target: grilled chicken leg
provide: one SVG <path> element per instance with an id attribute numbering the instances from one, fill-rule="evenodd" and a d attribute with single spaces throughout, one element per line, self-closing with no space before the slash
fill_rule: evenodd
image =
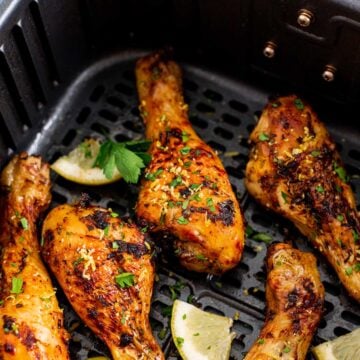
<path id="1" fill-rule="evenodd" d="M 301 360 L 305 359 L 308 348 L 321 318 L 324 300 L 324 289 L 316 265 L 316 258 L 311 254 L 302 252 L 283 242 L 269 246 L 266 262 L 268 273 L 266 289 L 266 299 L 267 305 L 266 320 L 256 342 L 247 354 L 244 360 L 279 360 L 294 359 Z"/>
<path id="2" fill-rule="evenodd" d="M 297 227 L 325 256 L 335 270 L 346 289 L 356 300 L 360 302 L 360 223 L 353 194 L 340 158 L 334 144 L 324 126 L 310 107 L 294 96 L 281 97 L 273 103 L 268 104 L 250 138 L 254 145 L 246 170 L 246 186 L 249 192 L 261 203 L 291 220 Z"/>
<path id="3" fill-rule="evenodd" d="M 50 204 L 50 193 L 49 167 L 39 158 L 23 153 L 14 157 L 1 174 L 0 219 L 1 274 L 0 297 L 1 301 L 0 310 L 0 359 L 69 359 L 67 347 L 68 334 L 63 327 L 63 315 L 60 309 L 48 274 L 40 258 L 40 248 L 37 237 L 36 226 L 36 221 L 40 213 Z"/>
<path id="4" fill-rule="evenodd" d="M 173 249 L 181 264 L 188 269 L 200 272 L 221 273 L 235 266 L 240 260 L 244 244 L 244 229 L 243 218 L 236 198 L 222 163 L 214 151 L 197 136 L 188 119 L 187 106 L 183 101 L 181 71 L 175 62 L 165 59 L 162 53 L 155 53 L 139 60 L 136 67 L 136 73 L 141 113 L 146 126 L 146 137 L 153 141 L 150 150 L 152 160 L 147 169 L 142 184 L 136 210 L 139 223 L 148 228 L 150 232 L 161 234 Z"/>
<path id="5" fill-rule="evenodd" d="M 44 258 L 57 278 L 71 304 L 80 317 L 108 346 L 114 359 L 129 360 L 139 359 L 160 360 L 164 358 L 162 353 L 152 334 L 148 318 L 154 278 L 154 270 L 149 249 L 144 241 L 144 237 L 134 225 L 123 222 L 112 212 L 100 207 L 90 206 L 84 198 L 79 205 L 62 205 L 55 208 L 50 212 L 44 222 L 43 229 L 43 237 L 45 242 L 42 253 Z"/>

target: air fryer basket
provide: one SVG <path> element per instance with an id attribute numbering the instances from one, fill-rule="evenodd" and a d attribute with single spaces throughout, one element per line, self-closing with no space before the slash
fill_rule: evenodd
<path id="1" fill-rule="evenodd" d="M 144 128 L 139 115 L 134 73 L 135 60 L 146 52 L 138 50 L 122 49 L 115 45 L 116 38 L 111 39 L 115 48 L 88 47 L 91 36 L 94 44 L 108 32 L 96 32 L 105 22 L 103 17 L 99 19 L 100 24 L 95 27 L 91 15 L 97 10 L 105 16 L 98 2 L 49 2 L 18 2 L 2 25 L 10 35 L 0 53 L 0 82 L 2 91 L 0 101 L 0 147 L 3 164 L 12 152 L 22 150 L 41 154 L 50 162 L 73 148 L 89 135 L 103 138 L 105 134 L 118 141 L 144 137 Z M 268 99 L 277 92 L 284 93 L 300 89 L 276 81 L 270 85 L 257 76 L 232 78 L 200 53 L 196 59 L 187 54 L 186 47 L 177 39 L 184 72 L 184 91 L 191 121 L 198 134 L 218 152 L 225 166 L 248 223 L 255 231 L 268 233 L 274 241 L 290 241 L 296 246 L 306 251 L 315 251 L 292 225 L 257 205 L 246 192 L 243 184 L 244 170 L 249 150 L 247 139 Z M 168 359 L 178 359 L 169 330 L 169 314 L 175 297 L 195 304 L 208 311 L 235 318 L 233 329 L 237 335 L 233 343 L 231 355 L 232 359 L 241 359 L 256 338 L 264 319 L 264 290 L 266 274 L 263 268 L 267 245 L 247 237 L 243 259 L 237 267 L 221 277 L 192 273 L 168 263 L 165 255 L 159 250 L 156 261 L 157 271 L 151 314 L 151 322 L 154 332 Z M 313 341 L 316 344 L 348 332 L 360 326 L 360 306 L 350 299 L 323 257 L 317 253 L 319 267 L 326 291 L 325 313 Z M 111 208 L 123 216 L 134 216 L 133 210 L 139 187 L 122 182 L 102 187 L 92 188 L 74 184 L 52 174 L 53 186 L 53 205 L 76 201 L 82 192 L 88 192 L 95 203 Z M 335 121 L 341 112 L 333 112 L 332 102 L 320 101 L 315 94 L 310 95 L 336 142 L 349 174 L 358 204 L 360 203 L 360 138 L 356 124 Z M 101 354 L 108 355 L 106 348 L 76 316 L 64 296 L 59 289 L 60 304 L 65 310 L 65 323 L 72 336 L 70 347 L 72 359 L 84 359 Z M 78 25 L 73 27 L 73 43 L 62 43 L 71 40 L 71 30 L 67 26 L 62 36 L 58 33 L 64 26 L 55 18 L 68 16 Z M 103 6 L 120 8 L 111 1 L 104 1 Z M 67 49 L 70 63 L 65 63 L 66 56 L 58 48 Z M 182 10 L 192 13 L 184 4 L 195 4 L 184 0 Z M 151 46 L 159 45 L 142 38 L 145 44 Z M 158 7 L 166 2 L 156 1 Z M 87 6 L 93 5 L 93 13 Z M 110 24 L 106 31 L 113 30 Z M 144 44 L 135 44 L 138 49 Z M 118 37 L 126 43 L 125 37 Z M 77 50 L 75 44 L 83 47 Z M 174 1 L 180 9 L 179 1 Z M 83 33 L 77 28 L 81 25 Z"/>

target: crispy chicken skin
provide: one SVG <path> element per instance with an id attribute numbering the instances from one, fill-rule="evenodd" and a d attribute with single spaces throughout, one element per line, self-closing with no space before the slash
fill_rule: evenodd
<path id="1" fill-rule="evenodd" d="M 291 220 L 297 227 L 327 259 L 337 273 L 341 281 L 351 296 L 360 302 L 360 223 L 353 194 L 340 158 L 334 143 L 325 128 L 311 108 L 295 96 L 286 96 L 268 104 L 250 138 L 253 145 L 246 171 L 246 188 L 262 204 Z"/>
<path id="2" fill-rule="evenodd" d="M 222 163 L 213 150 L 197 136 L 188 119 L 188 107 L 183 100 L 181 70 L 176 63 L 165 58 L 162 53 L 155 53 L 138 60 L 136 68 L 137 85 L 140 101 L 140 109 L 146 128 L 146 136 L 153 141 L 150 150 L 153 159 L 146 170 L 136 208 L 137 217 L 141 226 L 145 226 L 153 233 L 158 233 L 172 250 L 185 268 L 199 272 L 222 273 L 237 265 L 242 255 L 244 243 L 244 222 L 238 203 Z"/>
<path id="3" fill-rule="evenodd" d="M 55 208 L 49 213 L 44 222 L 43 229 L 44 246 L 42 253 L 45 260 L 53 272 L 74 309 L 87 326 L 107 344 L 114 359 L 129 360 L 139 359 L 160 360 L 164 359 L 162 352 L 152 334 L 149 322 L 149 315 L 154 277 L 154 269 L 151 259 L 151 254 L 142 234 L 134 224 L 124 222 L 109 210 L 100 207 L 90 206 L 87 200 L 83 198 L 78 205 L 62 205 Z"/>
<path id="4" fill-rule="evenodd" d="M 268 272 L 266 291 L 266 301 L 267 307 L 265 323 L 260 332 L 258 339 L 247 354 L 244 360 L 284 360 L 288 359 L 299 360 L 305 359 L 308 348 L 322 315 L 324 299 L 324 289 L 316 265 L 316 258 L 311 254 L 302 252 L 284 243 L 278 243 L 270 246 L 267 253 L 266 264 Z"/>
<path id="5" fill-rule="evenodd" d="M 1 174 L 0 212 L 1 216 L 0 229 L 1 268 L 0 297 L 0 359 L 69 359 L 67 345 L 68 335 L 63 326 L 63 314 L 59 306 L 48 274 L 40 258 L 40 246 L 37 238 L 36 223 L 40 213 L 47 207 L 50 201 L 50 191 L 49 168 L 47 164 L 43 163 L 40 157 L 28 156 L 25 152 L 13 158 Z"/>

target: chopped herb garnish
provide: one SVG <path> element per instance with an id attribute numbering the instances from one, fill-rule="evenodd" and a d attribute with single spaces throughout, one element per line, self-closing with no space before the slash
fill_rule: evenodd
<path id="1" fill-rule="evenodd" d="M 314 150 L 311 152 L 311 156 L 316 157 L 317 157 L 322 153 L 318 150 Z"/>
<path id="2" fill-rule="evenodd" d="M 193 161 L 186 161 L 185 163 L 184 161 L 184 166 L 185 168 L 189 168 L 191 166 L 192 162 Z"/>
<path id="3" fill-rule="evenodd" d="M 175 206 L 175 205 L 174 201 L 169 200 L 167 203 L 168 207 L 170 208 L 174 208 Z"/>
<path id="4" fill-rule="evenodd" d="M 123 312 L 121 320 L 121 323 L 124 325 L 126 323 L 127 317 L 125 313 L 126 312 Z"/>
<path id="5" fill-rule="evenodd" d="M 187 209 L 187 208 L 189 204 L 189 199 L 185 200 L 182 204 L 182 208 L 183 210 Z"/>
<path id="6" fill-rule="evenodd" d="M 182 216 L 180 216 L 177 220 L 178 223 L 182 225 L 188 224 L 189 222 L 190 221 Z"/>
<path id="7" fill-rule="evenodd" d="M 246 237 L 250 237 L 251 235 L 255 233 L 255 231 L 251 226 L 247 225 L 245 231 Z"/>
<path id="8" fill-rule="evenodd" d="M 90 158 L 92 157 L 91 146 L 89 142 L 85 141 L 79 145 L 79 149 L 84 153 L 85 158 Z"/>
<path id="9" fill-rule="evenodd" d="M 343 244 L 341 239 L 337 238 L 339 239 L 336 240 L 339 246 L 342 247 Z"/>
<path id="10" fill-rule="evenodd" d="M 222 288 L 222 283 L 220 282 L 215 282 L 216 287 L 221 288 Z"/>
<path id="11" fill-rule="evenodd" d="M 73 264 L 74 267 L 78 266 L 80 263 L 84 261 L 84 258 L 80 257 L 74 261 Z"/>
<path id="12" fill-rule="evenodd" d="M 187 316 L 186 314 L 183 314 L 182 319 L 185 320 Z"/>
<path id="13" fill-rule="evenodd" d="M 43 236 L 41 236 L 40 241 L 40 246 L 43 247 L 44 245 L 45 240 Z"/>
<path id="14" fill-rule="evenodd" d="M 335 188 L 338 193 L 341 193 L 342 191 L 342 187 L 337 184 L 336 183 Z"/>
<path id="15" fill-rule="evenodd" d="M 268 235 L 270 234 L 263 233 L 259 232 L 261 233 L 258 233 L 253 236 L 252 237 L 253 240 L 260 241 L 267 243 L 271 242 L 272 240 L 272 236 Z"/>
<path id="16" fill-rule="evenodd" d="M 288 194 L 284 193 L 286 192 L 281 191 L 281 195 L 283 199 L 285 204 L 287 204 L 288 203 L 287 198 L 288 198 Z"/>
<path id="17" fill-rule="evenodd" d="M 358 264 L 355 264 L 353 269 L 354 269 L 355 272 L 360 272 L 360 263 L 356 263 Z"/>
<path id="18" fill-rule="evenodd" d="M 338 214 L 340 215 L 336 215 L 338 216 L 336 217 L 338 221 L 343 222 L 344 218 L 345 217 L 341 214 Z"/>
<path id="19" fill-rule="evenodd" d="M 135 282 L 134 280 L 135 276 L 134 274 L 128 272 L 124 272 L 115 276 L 115 281 L 117 285 L 119 285 L 120 288 L 125 288 L 133 286 Z"/>
<path id="20" fill-rule="evenodd" d="M 182 131 L 182 142 L 184 142 L 184 143 L 188 141 L 189 139 L 189 134 L 184 131 Z"/>
<path id="21" fill-rule="evenodd" d="M 263 338 L 259 338 L 257 341 L 257 343 L 262 345 L 263 343 L 264 345 L 265 341 Z"/>
<path id="22" fill-rule="evenodd" d="M 181 347 L 182 346 L 184 342 L 184 338 L 180 337 L 176 337 L 176 342 L 177 346 Z"/>
<path id="23" fill-rule="evenodd" d="M 280 103 L 278 102 L 273 102 L 272 105 L 273 108 L 278 108 L 280 105 Z"/>
<path id="24" fill-rule="evenodd" d="M 207 198 L 206 201 L 206 203 L 209 208 L 211 212 L 215 212 L 216 211 L 213 200 L 212 198 Z"/>
<path id="25" fill-rule="evenodd" d="M 324 186 L 319 185 L 317 186 L 316 186 L 315 190 L 319 193 L 324 193 L 325 191 L 323 187 Z"/>
<path id="26" fill-rule="evenodd" d="M 357 242 L 359 239 L 359 235 L 357 231 L 353 230 L 352 232 L 354 240 L 354 242 Z"/>
<path id="27" fill-rule="evenodd" d="M 24 230 L 28 230 L 28 222 L 26 218 L 24 217 L 23 216 L 20 220 L 21 225 Z"/>
<path id="28" fill-rule="evenodd" d="M 119 214 L 115 212 L 111 212 L 110 215 L 110 216 L 114 218 L 119 217 Z"/>
<path id="29" fill-rule="evenodd" d="M 345 169 L 337 164 L 338 163 L 334 162 L 333 167 L 335 172 L 343 182 L 347 182 L 349 179 Z"/>
<path id="30" fill-rule="evenodd" d="M 119 247 L 118 243 L 115 241 L 113 241 L 112 244 L 112 248 L 114 249 L 118 249 Z"/>
<path id="31" fill-rule="evenodd" d="M 201 197 L 199 193 L 197 193 L 195 194 L 190 198 L 196 201 L 200 201 L 201 199 Z"/>
<path id="32" fill-rule="evenodd" d="M 353 271 L 352 267 L 347 267 L 345 270 L 346 275 L 348 276 L 352 275 Z"/>
<path id="33" fill-rule="evenodd" d="M 181 184 L 182 183 L 182 179 L 181 176 L 178 176 L 170 182 L 169 186 L 171 187 L 175 187 Z"/>
<path id="34" fill-rule="evenodd" d="M 294 100 L 294 104 L 295 106 L 298 110 L 302 110 L 304 109 L 304 105 L 302 101 L 300 100 L 302 99 L 297 98 Z"/>
<path id="35" fill-rule="evenodd" d="M 94 165 L 102 169 L 106 178 L 111 179 L 116 167 L 121 174 L 126 182 L 132 183 L 136 183 L 138 180 L 142 169 L 149 163 L 151 159 L 150 155 L 146 153 L 152 141 L 145 140 L 122 142 L 122 143 L 111 141 L 113 140 L 107 140 L 100 145 L 99 153 L 96 158 Z"/>
<path id="36" fill-rule="evenodd" d="M 171 298 L 173 301 L 179 297 L 181 293 L 181 291 L 185 286 L 184 282 L 178 281 L 173 285 L 169 286 L 169 289 L 171 294 Z"/>
<path id="37" fill-rule="evenodd" d="M 163 169 L 159 169 L 157 170 L 153 173 L 148 173 L 145 175 L 145 179 L 151 181 L 155 181 L 156 177 L 157 179 L 158 177 L 163 171 Z"/>
<path id="38" fill-rule="evenodd" d="M 146 233 L 148 229 L 148 226 L 145 226 L 140 229 L 140 230 L 142 233 Z"/>
<path id="39" fill-rule="evenodd" d="M 194 183 L 190 185 L 190 189 L 193 190 L 197 190 L 201 185 L 202 184 L 198 184 Z"/>
<path id="40" fill-rule="evenodd" d="M 288 346 L 287 346 L 283 349 L 283 353 L 289 353 L 291 350 L 292 349 Z"/>
<path id="41" fill-rule="evenodd" d="M 158 334 L 158 336 L 160 340 L 164 340 L 166 336 L 168 329 L 165 327 L 164 326 Z"/>
<path id="42" fill-rule="evenodd" d="M 186 155 L 190 152 L 191 148 L 188 146 L 183 147 L 180 151 L 180 152 L 182 155 Z"/>
<path id="43" fill-rule="evenodd" d="M 202 254 L 198 254 L 196 255 L 195 255 L 197 259 L 203 261 L 208 259 Z"/>
<path id="44" fill-rule="evenodd" d="M 266 134 L 264 133 L 260 133 L 258 137 L 260 141 L 269 141 L 270 139 L 270 137 Z"/>
<path id="45" fill-rule="evenodd" d="M 172 311 L 172 306 L 167 306 L 163 308 L 161 312 L 164 317 L 171 317 Z"/>
<path id="46" fill-rule="evenodd" d="M 23 279 L 18 277 L 13 277 L 12 279 L 12 283 L 11 294 L 20 294 L 22 291 L 23 283 Z"/>
<path id="47" fill-rule="evenodd" d="M 108 236 L 110 228 L 110 226 L 108 225 L 104 228 L 103 232 L 104 230 L 104 235 L 107 236 Z"/>
<path id="48" fill-rule="evenodd" d="M 198 333 L 194 333 L 193 336 L 199 336 L 201 334 L 197 332 Z"/>

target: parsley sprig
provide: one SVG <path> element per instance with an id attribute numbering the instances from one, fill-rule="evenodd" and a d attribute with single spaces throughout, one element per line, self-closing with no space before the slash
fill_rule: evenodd
<path id="1" fill-rule="evenodd" d="M 111 179 L 116 168 L 118 169 L 126 182 L 133 183 L 137 183 L 141 172 L 141 169 L 148 165 L 152 157 L 146 152 L 150 146 L 151 142 L 147 140 L 121 142 L 115 142 L 111 140 L 107 140 L 101 144 L 100 149 L 95 161 L 94 166 L 102 169 L 106 178 Z"/>

